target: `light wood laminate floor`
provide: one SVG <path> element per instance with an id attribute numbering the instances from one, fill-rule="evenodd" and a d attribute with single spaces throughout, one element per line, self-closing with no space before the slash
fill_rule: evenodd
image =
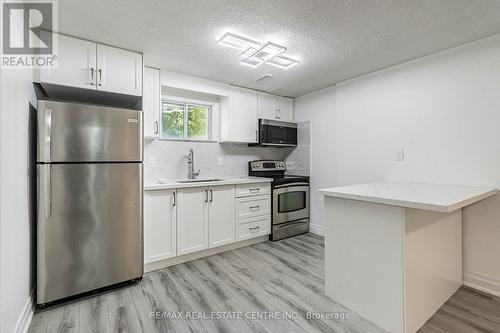
<path id="1" fill-rule="evenodd" d="M 147 274 L 139 284 L 36 312 L 28 332 L 149 332 L 153 333 L 172 332 L 362 332 L 378 333 L 383 330 L 324 295 L 324 243 L 323 238 L 312 234 L 307 234 L 276 242 L 266 242 L 201 259 Z M 420 333 L 500 332 L 500 299 L 462 287 L 422 329 Z M 218 315 L 232 316 L 227 319 L 211 319 Z M 258 314 L 276 317 L 258 320 Z M 315 314 L 312 318 L 307 318 L 308 313 Z M 182 315 L 178 320 L 171 317 Z M 283 319 L 286 314 L 292 318 Z M 199 317 L 208 316 L 208 320 Z M 347 314 L 351 317 L 342 319 Z"/>

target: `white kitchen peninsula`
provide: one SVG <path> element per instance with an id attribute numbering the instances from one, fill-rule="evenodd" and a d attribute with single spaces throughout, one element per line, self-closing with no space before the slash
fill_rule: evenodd
<path id="1" fill-rule="evenodd" d="M 392 333 L 408 333 L 417 331 L 446 301 L 462 285 L 462 208 L 497 193 L 496 188 L 404 183 L 374 183 L 340 187 L 321 190 L 324 195 L 324 205 L 326 222 L 325 245 L 325 291 L 327 295 Z"/>

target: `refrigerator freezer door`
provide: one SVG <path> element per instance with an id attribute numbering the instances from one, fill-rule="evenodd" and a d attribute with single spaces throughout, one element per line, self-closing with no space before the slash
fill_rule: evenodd
<path id="1" fill-rule="evenodd" d="M 98 163 L 94 164 L 38 164 L 38 209 L 37 234 L 37 303 L 41 304 L 140 277 L 143 273 L 142 216 L 142 163 Z"/>
<path id="2" fill-rule="evenodd" d="M 142 111 L 97 106 L 81 104 L 40 100 L 38 104 L 37 114 L 38 122 L 38 143 L 37 156 L 38 162 L 109 162 L 132 161 L 142 161 Z"/>

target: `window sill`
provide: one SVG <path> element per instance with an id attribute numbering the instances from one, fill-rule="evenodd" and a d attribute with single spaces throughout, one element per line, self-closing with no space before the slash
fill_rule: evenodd
<path id="1" fill-rule="evenodd" d="M 177 139 L 173 139 L 161 138 L 162 137 L 156 139 L 161 141 L 178 142 L 184 142 L 201 143 L 218 143 L 218 141 L 214 140 L 195 140 Z"/>

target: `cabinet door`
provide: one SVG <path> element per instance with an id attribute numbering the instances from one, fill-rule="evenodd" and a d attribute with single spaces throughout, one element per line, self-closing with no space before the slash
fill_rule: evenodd
<path id="1" fill-rule="evenodd" d="M 157 261 L 176 256 L 176 205 L 175 190 L 161 190 L 157 191 L 147 191 L 144 198 L 144 247 L 145 263 Z"/>
<path id="2" fill-rule="evenodd" d="M 142 96 L 142 76 L 143 70 L 141 54 L 121 49 L 99 44 L 97 48 L 97 89 L 112 92 L 138 96 Z"/>
<path id="3" fill-rule="evenodd" d="M 275 103 L 278 119 L 284 121 L 289 121 L 289 122 L 293 121 L 293 99 L 284 97 L 276 96 Z"/>
<path id="4" fill-rule="evenodd" d="M 159 137 L 160 104 L 160 71 L 157 69 L 146 67 L 144 69 L 144 88 L 143 101 L 144 123 L 144 137 L 149 138 L 155 138 Z"/>
<path id="5" fill-rule="evenodd" d="M 96 67 L 96 52 L 97 44 L 95 43 L 74 38 L 63 35 L 58 35 L 59 51 L 57 62 L 57 68 L 53 69 L 43 69 L 39 71 L 39 81 L 42 83 L 47 83 L 89 89 L 96 89 L 96 80 L 97 76 Z"/>
<path id="6" fill-rule="evenodd" d="M 177 244 L 177 255 L 187 254 L 208 248 L 208 189 L 204 188 L 187 188 L 177 190 Z"/>
<path id="7" fill-rule="evenodd" d="M 235 186 L 217 186 L 209 189 L 209 247 L 211 248 L 232 243 L 235 239 L 235 230 L 236 226 L 235 219 Z"/>
<path id="8" fill-rule="evenodd" d="M 223 140 L 226 141 L 244 143 L 257 143 L 257 128 L 258 124 L 257 111 L 257 92 L 252 90 L 236 87 L 231 87 L 229 99 L 229 110 L 223 114 L 229 118 L 228 127 L 226 132 L 228 136 Z"/>
<path id="9" fill-rule="evenodd" d="M 275 104 L 275 96 L 267 93 L 259 92 L 258 93 L 258 118 L 269 119 L 277 119 L 277 114 Z"/>

